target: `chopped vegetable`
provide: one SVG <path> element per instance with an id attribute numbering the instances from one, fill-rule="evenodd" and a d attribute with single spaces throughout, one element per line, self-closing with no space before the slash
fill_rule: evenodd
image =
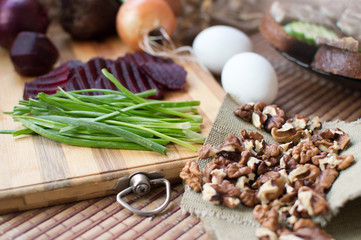
<path id="1" fill-rule="evenodd" d="M 132 93 L 126 88 L 110 73 L 106 69 L 102 69 L 102 73 L 121 91 L 94 89 L 89 89 L 74 91 L 64 91 L 61 87 L 53 96 L 45 93 L 39 93 L 36 99 L 23 100 L 19 101 L 19 106 L 15 106 L 12 113 L 14 120 L 20 121 L 25 128 L 18 131 L 0 130 L 0 133 L 10 133 L 14 136 L 25 134 L 38 134 L 56 141 L 68 144 L 87 147 L 116 148 L 138 150 L 151 150 L 166 155 L 166 149 L 165 145 L 171 142 L 181 145 L 193 151 L 198 149 L 190 143 L 204 143 L 205 137 L 200 134 L 202 118 L 195 107 L 199 105 L 200 101 L 191 101 L 175 102 L 144 99 L 151 94 L 155 94 L 155 90 L 150 90 L 136 94 Z M 101 92 L 105 95 L 82 95 L 90 92 Z"/>
<path id="2" fill-rule="evenodd" d="M 33 32 L 25 32 L 25 31 L 18 34 L 14 41 L 10 50 L 10 57 L 16 71 L 21 74 L 27 76 L 36 76 L 44 74 L 50 71 L 52 67 L 56 62 L 59 56 L 58 50 L 46 35 L 41 33 Z"/>
<path id="3" fill-rule="evenodd" d="M 302 41 L 312 45 L 316 45 L 316 38 L 318 37 L 333 38 L 338 38 L 337 34 L 330 28 L 328 27 L 312 23 L 305 22 L 299 21 L 295 21 L 289 23 L 284 26 L 284 31 L 285 29 L 286 33 L 296 38 L 300 41 Z"/>
<path id="4" fill-rule="evenodd" d="M 159 57 L 154 57 L 148 54 L 140 52 L 135 53 L 126 55 L 115 60 L 101 58 L 101 57 L 94 58 L 85 63 L 78 61 L 69 61 L 61 65 L 49 73 L 38 77 L 33 81 L 25 83 L 24 94 L 24 99 L 35 98 L 39 92 L 43 92 L 49 94 L 53 94 L 58 90 L 58 86 L 67 91 L 95 88 L 100 89 L 118 90 L 113 84 L 101 74 L 101 68 L 107 68 L 121 83 L 121 84 L 134 93 L 143 92 L 150 89 L 156 89 L 156 94 L 151 94 L 150 98 L 159 99 L 163 98 L 163 89 L 179 90 L 184 87 L 187 73 L 182 66 L 175 63 L 171 59 L 167 59 Z M 88 95 L 101 94 L 101 91 L 92 91 L 85 93 Z"/>

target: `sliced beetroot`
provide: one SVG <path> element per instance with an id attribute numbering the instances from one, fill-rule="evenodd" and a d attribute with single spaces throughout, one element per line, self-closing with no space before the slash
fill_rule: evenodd
<path id="1" fill-rule="evenodd" d="M 27 100 L 30 98 L 34 98 L 39 94 L 37 93 L 43 92 L 50 95 L 55 94 L 58 90 L 57 86 L 56 88 L 48 88 L 44 90 L 45 89 L 33 88 L 28 88 L 25 96 L 25 92 L 24 94 L 24 99 Z"/>
<path id="2" fill-rule="evenodd" d="M 172 89 L 182 89 L 185 82 L 186 73 L 183 67 L 179 66 L 169 59 L 163 59 L 158 57 L 154 57 L 148 54 L 139 52 L 132 54 L 127 54 L 123 57 L 116 60 L 112 60 L 101 58 L 94 58 L 85 63 L 78 61 L 70 61 L 60 66 L 49 73 L 38 77 L 35 81 L 25 83 L 24 98 L 35 97 L 40 92 L 44 92 L 52 94 L 58 90 L 58 86 L 62 87 L 64 90 L 69 91 L 92 88 L 99 88 L 117 90 L 116 86 L 107 79 L 101 72 L 104 67 L 117 78 L 121 84 L 128 88 L 131 92 L 136 93 L 151 89 L 157 89 L 157 94 L 149 98 L 162 99 L 164 95 L 163 92 L 163 86 Z M 96 93 L 84 93 L 91 95 Z"/>
<path id="3" fill-rule="evenodd" d="M 122 74 L 121 65 L 116 62 L 118 61 L 113 61 L 108 67 L 108 71 L 112 73 L 114 76 L 121 84 L 127 88 L 129 87 L 127 85 Z M 117 89 L 114 84 L 109 81 L 102 73 L 99 78 L 102 82 L 103 82 L 104 86 L 108 86 L 112 89 Z"/>
<path id="4" fill-rule="evenodd" d="M 134 80 L 137 84 L 140 90 L 141 91 L 145 91 L 149 89 L 150 89 L 148 82 L 142 77 L 144 74 L 140 72 L 139 68 L 138 68 L 133 59 L 131 54 L 126 54 L 124 58 L 125 60 L 128 64 Z"/>
<path id="5" fill-rule="evenodd" d="M 58 90 L 58 86 L 64 88 L 67 83 L 68 83 L 71 70 L 73 67 L 83 64 L 79 61 L 69 61 L 56 68 L 51 72 L 47 74 L 38 77 L 33 81 L 25 83 L 24 92 L 23 97 L 24 99 L 35 98 L 39 92 L 46 92 L 50 94 L 54 94 Z"/>
<path id="6" fill-rule="evenodd" d="M 157 91 L 156 95 L 150 96 L 150 98 L 157 99 L 162 99 L 164 97 L 164 93 L 161 87 L 156 84 L 152 79 L 152 78 L 147 75 L 144 75 L 144 77 L 148 83 L 150 87 L 150 89 L 156 89 Z"/>
<path id="7" fill-rule="evenodd" d="M 124 58 L 119 58 L 118 60 L 117 58 L 117 63 L 120 64 L 122 75 L 122 77 L 126 85 L 125 85 L 131 92 L 136 93 L 140 92 L 138 85 L 133 79 L 133 75 L 130 68 L 128 63 L 126 62 Z"/>
<path id="8" fill-rule="evenodd" d="M 28 87 L 46 87 L 50 86 L 55 85 L 61 82 L 68 81 L 68 76 L 70 72 L 68 66 L 65 64 L 63 64 L 52 72 L 48 74 L 44 75 L 41 76 L 37 78 L 34 81 L 25 83 L 25 86 Z"/>
<path id="9" fill-rule="evenodd" d="M 187 73 L 184 69 L 184 68 L 177 64 L 173 62 L 173 63 L 148 62 L 143 64 L 140 67 L 142 71 L 143 71 L 150 76 L 151 76 L 154 81 L 159 84 L 169 89 L 174 90 L 180 90 L 184 88 Z"/>
<path id="10" fill-rule="evenodd" d="M 104 76 L 103 75 L 99 75 L 95 82 L 94 88 L 103 89 L 118 90 L 117 87 Z"/>
<path id="11" fill-rule="evenodd" d="M 93 88 L 104 89 L 118 90 L 114 84 L 112 83 L 105 77 L 101 75 L 102 76 L 99 76 L 97 80 L 95 82 L 95 87 Z"/>
<path id="12" fill-rule="evenodd" d="M 155 57 L 146 53 L 136 52 L 133 54 L 128 54 L 124 57 L 131 60 L 133 64 L 136 64 L 139 69 L 145 74 L 151 77 L 154 81 L 163 86 L 170 89 L 175 90 L 179 90 L 184 88 L 185 81 L 187 73 L 182 66 L 175 63 L 172 59 L 166 58 Z"/>
<path id="13" fill-rule="evenodd" d="M 73 90 L 86 89 L 95 88 L 99 88 L 99 85 L 96 84 L 97 79 L 102 75 L 101 70 L 104 68 L 108 68 L 115 61 L 99 57 L 97 58 L 92 58 L 87 62 L 81 65 L 76 67 L 71 70 L 70 79 L 65 89 L 69 91 Z M 83 93 L 87 95 L 91 95 L 98 94 L 93 92 Z"/>
<path id="14" fill-rule="evenodd" d="M 89 89 L 88 84 L 86 81 L 86 75 L 83 63 L 82 65 L 76 67 L 72 69 L 71 68 L 71 72 L 69 76 L 69 80 L 67 84 L 64 89 L 67 91 L 70 91 L 84 89 Z"/>
<path id="15" fill-rule="evenodd" d="M 148 83 L 143 77 L 143 73 L 140 73 L 139 69 L 134 65 L 131 65 L 129 64 L 130 69 L 133 76 L 132 79 L 134 79 L 134 81 L 138 86 L 140 91 L 145 91 L 150 89 L 150 87 Z"/>
<path id="16" fill-rule="evenodd" d="M 73 61 L 73 60 L 65 63 L 54 69 L 54 70 L 47 74 L 42 75 L 38 77 L 33 81 L 32 82 L 28 82 L 24 85 L 29 86 L 35 85 L 39 86 L 46 85 L 44 86 L 52 85 L 56 84 L 59 81 L 64 78 L 68 80 L 70 74 L 72 69 L 77 66 L 81 65 L 83 64 L 79 61 Z"/>
<path id="17" fill-rule="evenodd" d="M 149 89 L 156 89 L 158 93 L 154 95 L 149 98 L 158 99 L 162 99 L 164 95 L 163 92 L 159 86 L 154 82 L 150 76 L 143 71 L 141 71 L 141 65 L 150 60 L 150 61 L 154 61 L 153 57 L 146 53 L 136 52 L 133 54 L 126 54 L 124 58 L 133 68 L 132 68 L 134 72 L 133 74 L 135 77 L 137 82 L 141 83 L 144 89 L 148 90 Z"/>
<path id="18" fill-rule="evenodd" d="M 12 45 L 10 50 L 10 54 L 11 60 L 14 66 L 16 71 L 21 74 L 27 76 L 38 76 L 46 73 L 50 70 L 57 60 L 59 56 L 58 51 L 51 41 L 42 33 L 30 32 L 20 32 L 15 39 Z"/>
<path id="19" fill-rule="evenodd" d="M 95 84 L 95 80 L 102 74 L 101 70 L 108 67 L 108 63 L 104 58 L 98 57 L 100 58 L 93 58 L 86 63 L 84 64 L 84 68 L 86 76 L 86 78 L 82 80 L 85 82 L 87 81 L 89 86 L 86 88 L 93 88 Z"/>

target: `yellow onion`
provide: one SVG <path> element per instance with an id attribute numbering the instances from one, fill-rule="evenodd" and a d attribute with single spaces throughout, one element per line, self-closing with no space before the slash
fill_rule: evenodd
<path id="1" fill-rule="evenodd" d="M 146 35 L 148 35 L 152 30 L 159 29 L 163 29 L 170 37 L 176 29 L 177 24 L 177 20 L 174 13 L 168 3 L 164 0 L 128 0 L 121 6 L 117 14 L 116 23 L 117 32 L 120 37 L 127 45 L 136 50 L 141 50 L 140 45 Z"/>

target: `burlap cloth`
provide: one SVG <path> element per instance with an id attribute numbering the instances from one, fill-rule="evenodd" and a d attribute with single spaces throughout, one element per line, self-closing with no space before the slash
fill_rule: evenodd
<path id="1" fill-rule="evenodd" d="M 359 161 L 361 153 L 361 120 L 354 122 L 344 122 L 340 121 L 332 122 L 327 122 L 323 124 L 323 128 L 333 128 L 337 127 L 343 130 L 349 134 L 351 139 L 349 147 L 342 154 L 354 154 L 356 163 L 351 167 L 343 171 L 333 185 L 327 196 L 331 206 L 333 218 L 331 222 L 327 225 L 326 230 L 337 239 L 361 239 L 361 199 L 355 199 L 361 196 L 361 161 Z M 242 206 L 232 209 L 206 202 L 202 198 L 201 194 L 193 192 L 188 186 L 185 186 L 185 192 L 181 204 L 182 210 L 200 217 L 206 230 L 210 239 L 256 239 L 255 234 L 255 230 L 261 225 L 252 217 L 252 208 Z M 238 136 L 240 129 L 245 129 L 248 131 L 260 131 L 250 124 L 233 115 L 233 110 L 240 105 L 227 94 L 224 100 L 206 142 L 212 145 L 218 145 L 223 143 L 225 138 L 229 133 L 233 133 Z M 211 159 L 197 159 L 201 171 Z M 273 142 L 271 135 L 263 131 L 261 132 L 267 142 Z M 348 202 L 347 206 L 343 206 Z"/>

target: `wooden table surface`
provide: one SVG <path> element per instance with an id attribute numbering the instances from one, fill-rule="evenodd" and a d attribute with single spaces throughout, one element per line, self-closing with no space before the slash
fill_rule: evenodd
<path id="1" fill-rule="evenodd" d="M 154 217 L 142 217 L 134 215 L 119 205 L 115 200 L 115 195 L 56 206 L 8 214 L 0 216 L 0 238 L 10 239 L 115 239 L 207 239 L 207 235 L 200 220 L 187 214 L 183 214 L 180 208 L 180 203 L 184 189 L 182 184 L 174 184 L 172 188 L 172 202 L 166 210 Z M 251 36 L 255 51 L 268 58 L 276 70 L 279 80 L 279 93 L 275 102 L 290 115 L 298 113 L 307 116 L 318 115 L 324 121 L 340 119 L 348 121 L 352 121 L 361 117 L 361 101 L 360 92 L 357 88 L 360 83 L 355 84 L 351 87 L 336 82 L 314 73 L 286 60 L 267 44 L 260 34 L 256 33 Z M 148 196 L 140 198 L 130 195 L 126 197 L 129 203 L 140 209 L 146 209 L 151 208 L 162 202 L 165 196 L 164 188 L 156 189 Z"/>

